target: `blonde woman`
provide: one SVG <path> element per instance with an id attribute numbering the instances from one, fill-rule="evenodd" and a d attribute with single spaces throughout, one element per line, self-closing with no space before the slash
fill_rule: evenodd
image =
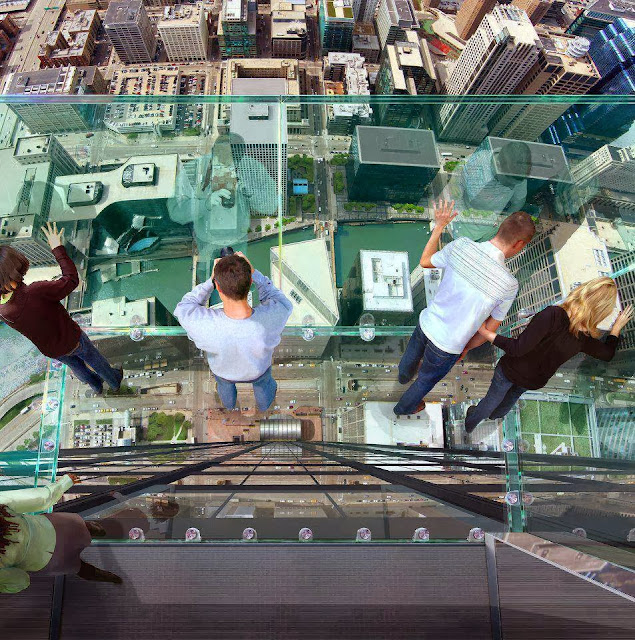
<path id="1" fill-rule="evenodd" d="M 620 332 L 634 314 L 631 304 L 620 312 L 605 342 L 598 339 L 598 325 L 612 313 L 617 299 L 617 287 L 611 277 L 599 277 L 585 283 L 573 290 L 560 306 L 549 306 L 535 315 L 526 328 L 517 338 L 509 338 L 499 335 L 482 324 L 479 334 L 506 352 L 497 365 L 488 393 L 477 405 L 468 408 L 465 421 L 466 432 L 471 433 L 482 420 L 500 418 L 506 415 L 525 391 L 542 388 L 562 365 L 580 352 L 605 361 L 610 361 L 614 356 Z"/>

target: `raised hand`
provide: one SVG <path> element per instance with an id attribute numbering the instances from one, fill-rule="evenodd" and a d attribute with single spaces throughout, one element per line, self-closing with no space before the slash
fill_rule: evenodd
<path id="1" fill-rule="evenodd" d="M 446 227 L 458 214 L 458 212 L 454 210 L 454 200 L 450 202 L 441 199 L 436 203 L 434 204 L 433 212 L 436 225 L 442 228 Z"/>
<path id="2" fill-rule="evenodd" d="M 619 313 L 615 321 L 612 329 L 612 333 L 619 334 L 626 324 L 632 319 L 634 311 L 633 306 L 629 304 Z"/>
<path id="3" fill-rule="evenodd" d="M 64 228 L 58 231 L 57 226 L 55 222 L 51 223 L 47 223 L 46 227 L 42 226 L 41 228 L 46 239 L 51 249 L 54 249 L 60 246 L 63 246 L 63 242 Z"/>
<path id="4" fill-rule="evenodd" d="M 245 259 L 251 267 L 252 275 L 254 271 L 254 267 L 253 266 L 249 260 L 244 254 L 243 252 L 239 251 L 235 253 Z"/>

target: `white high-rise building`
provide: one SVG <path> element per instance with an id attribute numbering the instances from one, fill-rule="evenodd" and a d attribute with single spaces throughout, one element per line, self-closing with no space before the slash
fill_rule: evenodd
<path id="1" fill-rule="evenodd" d="M 511 94 L 537 60 L 541 44 L 535 29 L 525 12 L 510 5 L 498 5 L 493 11 L 485 16 L 480 26 L 467 43 L 446 83 L 446 94 L 451 95 L 473 94 L 478 95 Z M 449 103 L 442 106 L 439 113 L 442 139 L 478 143 L 488 134 L 488 122 L 501 106 L 494 104 L 457 104 Z"/>
<path id="2" fill-rule="evenodd" d="M 353 9 L 355 20 L 356 22 L 369 24 L 372 23 L 380 0 L 353 0 Z"/>
<path id="3" fill-rule="evenodd" d="M 381 0 L 377 11 L 376 22 L 376 27 L 377 33 L 380 43 L 382 49 L 386 46 L 405 39 L 405 31 L 412 29 L 417 29 L 419 25 L 411 0 Z"/>
<path id="4" fill-rule="evenodd" d="M 165 46 L 168 59 L 173 62 L 205 61 L 207 58 L 208 36 L 207 13 L 202 3 L 194 5 L 180 5 L 176 7 L 165 7 L 163 19 L 159 21 L 158 26 L 159 35 Z"/>
<path id="5" fill-rule="evenodd" d="M 577 187 L 593 184 L 599 188 L 605 188 L 627 193 L 635 193 L 635 145 L 628 147 L 621 148 L 611 145 L 605 145 L 590 155 L 572 168 L 571 172 Z"/>

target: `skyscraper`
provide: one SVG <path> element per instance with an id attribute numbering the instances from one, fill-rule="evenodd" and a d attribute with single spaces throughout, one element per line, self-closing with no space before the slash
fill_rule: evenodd
<path id="1" fill-rule="evenodd" d="M 376 22 L 376 27 L 377 33 L 382 49 L 387 45 L 404 40 L 406 31 L 411 29 L 416 30 L 419 26 L 411 0 L 381 0 L 377 11 Z"/>
<path id="2" fill-rule="evenodd" d="M 542 45 L 538 52 L 538 59 L 517 87 L 514 93 L 526 95 L 582 95 L 588 93 L 601 77 L 587 52 L 589 45 L 588 40 L 578 37 L 559 35 L 540 31 L 538 34 Z M 489 123 L 491 135 L 531 141 L 535 140 L 560 116 L 567 110 L 568 104 L 552 102 L 540 104 L 519 104 L 506 106 L 496 113 Z"/>
<path id="3" fill-rule="evenodd" d="M 380 0 L 353 0 L 353 8 L 355 20 L 358 23 L 366 23 L 364 24 L 372 23 L 376 11 L 379 4 Z"/>
<path id="4" fill-rule="evenodd" d="M 379 95 L 399 95 L 416 96 L 437 93 L 437 75 L 427 42 L 419 37 L 416 31 L 408 31 L 405 35 L 405 40 L 386 46 L 375 84 L 375 92 Z M 383 126 L 406 127 L 418 127 L 422 117 L 427 116 L 428 107 L 415 100 L 407 102 L 380 102 L 374 107 L 378 124 Z"/>
<path id="5" fill-rule="evenodd" d="M 207 59 L 208 36 L 207 13 L 202 3 L 194 5 L 181 5 L 176 8 L 166 8 L 163 19 L 158 22 L 158 32 L 165 46 L 168 59 L 174 62 L 203 61 Z"/>
<path id="6" fill-rule="evenodd" d="M 322 50 L 325 54 L 332 51 L 350 52 L 352 47 L 352 35 L 355 22 L 353 10 L 353 4 L 352 0 L 320 0 L 319 21 L 320 37 L 322 45 Z"/>
<path id="7" fill-rule="evenodd" d="M 626 193 L 633 193 L 635 189 L 635 145 L 622 148 L 611 145 L 605 145 L 574 166 L 571 171 L 577 187 L 582 187 L 592 183 L 599 189 L 605 188 Z"/>
<path id="8" fill-rule="evenodd" d="M 622 307 L 630 304 L 635 306 L 635 270 L 633 266 L 635 263 L 635 250 L 615 256 L 611 260 L 611 265 Z M 620 335 L 619 351 L 631 351 L 635 349 L 635 325 L 628 323 Z"/>
<path id="9" fill-rule="evenodd" d="M 557 144 L 580 144 L 588 148 L 595 149 L 627 132 L 635 118 L 635 106 L 630 104 L 606 103 L 573 106 L 554 123 L 545 134 L 545 141 Z M 591 90 L 591 94 L 604 95 L 630 95 L 635 93 L 635 20 L 618 18 L 593 38 L 589 48 L 589 55 L 593 61 L 601 77 Z"/>
<path id="10" fill-rule="evenodd" d="M 547 13 L 552 4 L 552 0 L 513 0 L 512 4 L 520 9 L 524 10 L 534 25 L 538 24 Z"/>
<path id="11" fill-rule="evenodd" d="M 590 39 L 594 38 L 599 32 L 605 29 L 617 20 L 622 18 L 633 11 L 633 4 L 632 0 L 596 0 L 597 1 L 583 9 L 569 26 L 566 32 L 572 34 L 586 37 Z"/>
<path id="12" fill-rule="evenodd" d="M 496 5 L 498 0 L 464 0 L 457 14 L 455 23 L 458 35 L 465 40 L 469 39 L 477 30 L 486 14 L 492 11 Z"/>
<path id="13" fill-rule="evenodd" d="M 144 63 L 151 62 L 154 57 L 156 46 L 156 36 L 142 0 L 117 0 L 109 4 L 104 21 L 105 30 L 121 62 L 125 64 Z"/>
<path id="14" fill-rule="evenodd" d="M 218 22 L 218 40 L 222 58 L 243 58 L 256 57 L 257 53 L 256 44 L 256 22 L 257 16 L 256 5 L 248 0 L 225 0 Z"/>
<path id="15" fill-rule="evenodd" d="M 287 176 L 287 136 L 286 111 L 276 103 L 253 103 L 241 102 L 232 104 L 229 129 L 230 133 L 236 135 L 241 142 L 232 142 L 232 153 L 238 170 L 240 183 L 249 197 L 259 199 L 259 209 L 276 213 L 280 207 L 284 216 L 286 210 Z M 254 95 L 283 95 L 287 93 L 286 81 L 282 78 L 234 78 L 232 82 L 232 94 L 245 96 Z M 262 172 L 266 172 L 272 181 L 273 188 L 263 190 Z"/>
<path id="16" fill-rule="evenodd" d="M 485 16 L 481 25 L 470 39 L 461 54 L 446 84 L 446 92 L 450 95 L 476 94 L 485 95 L 514 93 L 520 83 L 538 59 L 541 44 L 536 31 L 524 11 L 512 6 L 496 6 L 493 11 Z M 448 104 L 441 105 L 439 113 L 441 139 L 478 143 L 488 134 L 488 123 L 501 106 L 494 104 Z"/>
<path id="17" fill-rule="evenodd" d="M 352 139 L 351 150 L 352 161 L 348 168 L 348 179 L 349 195 L 351 200 L 371 201 L 387 201 L 397 203 L 418 203 L 424 195 L 425 189 L 441 168 L 434 135 L 431 130 L 372 126 L 357 126 Z"/>

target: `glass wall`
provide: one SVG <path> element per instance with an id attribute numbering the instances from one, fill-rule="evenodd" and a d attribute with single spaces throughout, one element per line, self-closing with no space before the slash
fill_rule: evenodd
<path id="1" fill-rule="evenodd" d="M 434 227 L 432 202 L 453 199 L 458 215 L 441 236 L 440 247 L 460 238 L 487 242 L 507 215 L 520 209 L 532 215 L 537 231 L 527 248 L 506 262 L 520 288 L 499 332 L 518 337 L 535 314 L 593 278 L 609 274 L 618 285 L 619 301 L 599 329 L 607 332 L 619 310 L 635 300 L 634 104 L 631 97 L 524 97 L 479 98 L 372 96 L 363 101 L 348 97 L 236 96 L 152 100 L 89 96 L 41 105 L 7 97 L 1 106 L 0 165 L 6 174 L 0 194 L 0 245 L 11 244 L 30 258 L 26 282 L 55 278 L 60 272 L 39 228 L 48 220 L 64 228 L 67 249 L 77 266 L 81 282 L 64 304 L 112 363 L 123 366 L 125 377 L 121 392 L 97 398 L 55 362 L 50 363 L 8 325 L 1 324 L 0 444 L 4 486 L 47 481 L 54 472 L 58 446 L 69 456 L 108 457 L 113 473 L 93 473 L 87 461 L 85 479 L 70 495 L 78 498 L 207 460 L 211 449 L 185 445 L 259 442 L 267 429 L 300 427 L 302 443 L 236 461 L 167 483 L 186 513 L 206 513 L 212 521 L 206 535 L 215 540 L 229 534 L 220 524 L 236 512 L 255 513 L 265 524 L 302 504 L 316 504 L 315 518 L 337 519 L 360 508 L 369 519 L 394 510 L 407 526 L 384 516 L 380 538 L 404 538 L 418 516 L 403 507 L 404 500 L 440 501 L 435 519 L 463 523 L 439 528 L 440 537 L 462 537 L 493 504 L 502 507 L 504 526 L 546 535 L 580 530 L 603 544 L 627 545 L 633 513 L 630 496 L 635 449 L 633 356 L 635 325 L 625 327 L 614 358 L 607 363 L 581 354 L 563 365 L 544 387 L 526 392 L 505 419 L 487 419 L 468 435 L 464 427 L 465 411 L 487 393 L 500 352 L 487 343 L 468 353 L 428 395 L 426 410 L 413 416 L 396 416 L 392 410 L 406 387 L 399 384 L 397 367 L 421 311 L 431 304 L 443 276 L 439 269 L 423 269 L 418 262 Z M 209 279 L 214 259 L 226 245 L 240 251 L 292 301 L 293 311 L 273 360 L 279 395 L 267 416 L 258 415 L 250 387 L 239 387 L 239 413 L 223 411 L 205 356 L 196 349 L 174 317 L 175 306 L 193 286 Z M 358 445 L 411 446 L 381 465 L 401 479 L 376 477 L 350 466 L 341 477 L 327 464 L 304 459 L 332 452 L 325 443 L 345 447 L 347 460 Z M 311 503 L 301 489 L 283 502 L 273 489 L 281 478 L 303 485 L 369 484 L 369 497 L 360 499 L 359 490 L 311 492 Z M 458 498 L 440 498 L 428 484 L 410 488 L 404 477 L 453 485 Z M 303 465 L 303 476 L 261 473 L 268 458 L 284 472 Z M 166 490 L 149 484 L 129 499 L 138 501 Z M 251 487 L 226 503 L 225 485 Z M 262 526 L 269 538 L 290 537 L 269 523 Z M 479 512 L 466 495 L 490 505 Z M 324 529 L 324 538 L 336 537 L 337 529 Z M 214 292 L 209 305 L 221 303 Z M 386 496 L 399 496 L 397 507 Z"/>

